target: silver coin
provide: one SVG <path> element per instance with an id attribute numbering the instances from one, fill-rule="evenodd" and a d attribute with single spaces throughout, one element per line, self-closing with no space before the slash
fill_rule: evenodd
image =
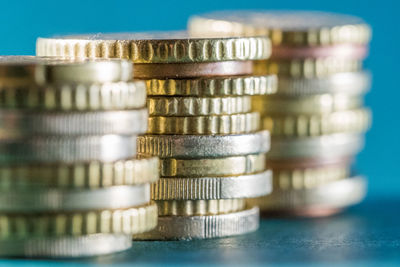
<path id="1" fill-rule="evenodd" d="M 356 134 L 350 134 L 338 133 L 340 134 L 335 134 L 303 138 L 294 138 L 290 139 L 286 138 L 273 138 L 271 145 L 271 149 L 266 156 L 270 159 L 306 158 L 325 157 L 339 157 L 355 155 L 364 147 L 364 136 Z"/>
<path id="2" fill-rule="evenodd" d="M 259 224 L 259 211 L 258 207 L 254 207 L 242 211 L 217 215 L 201 216 L 161 216 L 158 220 L 158 225 L 156 229 L 149 232 L 133 236 L 134 240 L 181 240 L 204 239 L 224 237 L 244 234 L 258 230 Z"/>
<path id="3" fill-rule="evenodd" d="M 365 178 L 361 176 L 356 176 L 349 178 L 332 182 L 310 189 L 288 190 L 284 191 L 276 191 L 269 195 L 260 198 L 247 200 L 249 204 L 259 206 L 262 211 L 280 211 L 300 209 L 318 208 L 321 209 L 341 209 L 358 203 L 365 197 L 367 188 L 367 183 Z"/>
<path id="4" fill-rule="evenodd" d="M 94 235 L 74 236 L 52 237 L 41 237 L 25 239 L 0 240 L 0 255 L 3 256 L 30 257 L 46 257 L 50 258 L 61 257 L 88 257 L 109 254 L 129 249 L 132 246 L 131 235 L 99 234 L 92 234 Z"/>
<path id="5" fill-rule="evenodd" d="M 146 135 L 138 137 L 138 153 L 149 154 L 158 156 L 162 158 L 170 157 L 179 158 L 204 158 L 225 157 L 241 155 L 265 153 L 270 149 L 270 135 L 268 131 L 264 130 L 253 133 L 234 135 Z"/>
<path id="6" fill-rule="evenodd" d="M 366 93 L 370 89 L 371 83 L 371 77 L 370 73 L 363 71 L 365 72 L 359 72 L 339 73 L 328 76 L 330 77 L 318 78 L 297 78 L 279 77 L 278 88 L 277 95 L 294 96 L 301 96 L 317 94 L 332 93 L 342 93 L 350 95 L 361 95 Z"/>
<path id="7" fill-rule="evenodd" d="M 67 163 L 71 163 L 79 161 L 92 161 L 96 160 L 108 162 L 134 157 L 136 153 L 136 136 L 110 135 L 104 135 L 102 136 L 67 136 L 63 137 L 51 136 L 39 136 L 23 139 L 4 139 L 0 140 L 0 163 L 6 164 L 19 163 L 32 163 L 36 162 L 47 163 L 55 163 L 60 162 Z"/>
<path id="8" fill-rule="evenodd" d="M 148 114 L 147 109 L 140 109 L 136 110 L 114 111 L 78 112 L 40 112 L 9 110 L 1 110 L 0 115 L 0 135 L 9 137 L 40 134 L 43 135 L 91 135 L 114 134 L 126 135 L 141 134 L 147 131 Z"/>
<path id="9" fill-rule="evenodd" d="M 27 213 L 36 212 L 65 211 L 99 210 L 104 209 L 112 209 L 127 208 L 142 205 L 150 202 L 150 185 L 148 184 L 133 186 L 116 186 L 108 188 L 89 190 L 82 190 L 40 189 L 12 190 L 4 191 L 0 192 L 0 212 L 23 212 Z"/>
<path id="10" fill-rule="evenodd" d="M 262 196 L 268 194 L 272 191 L 272 172 L 268 170 L 260 173 L 230 177 L 210 177 L 188 178 L 160 178 L 159 181 L 151 185 L 151 196 L 153 200 L 202 200 L 221 199 L 244 198 Z"/>

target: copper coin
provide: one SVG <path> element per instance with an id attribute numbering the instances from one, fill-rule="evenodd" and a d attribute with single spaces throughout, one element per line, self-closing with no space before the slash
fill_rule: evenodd
<path id="1" fill-rule="evenodd" d="M 223 62 L 203 63 L 186 63 L 178 64 L 180 63 L 156 64 L 134 64 L 134 78 L 146 79 L 155 78 L 183 78 L 211 76 L 223 76 L 246 75 L 252 74 L 253 70 L 253 65 L 252 61 L 227 61 Z"/>
<path id="2" fill-rule="evenodd" d="M 293 210 L 281 211 L 265 211 L 261 213 L 262 217 L 294 217 L 315 218 L 332 216 L 339 213 L 343 211 L 343 209 L 337 208 L 320 208 L 314 207 L 316 208 L 306 208 Z"/>

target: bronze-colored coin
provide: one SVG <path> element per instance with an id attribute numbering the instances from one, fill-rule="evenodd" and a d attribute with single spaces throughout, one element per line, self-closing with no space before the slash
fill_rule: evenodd
<path id="1" fill-rule="evenodd" d="M 321 166 L 333 165 L 348 162 L 349 164 L 353 161 L 353 157 L 317 157 L 313 158 L 303 158 L 289 159 L 291 158 L 285 159 L 267 159 L 267 166 L 271 168 L 279 170 L 280 169 L 294 169 L 309 168 Z"/>
<path id="2" fill-rule="evenodd" d="M 140 79 L 165 78 L 191 78 L 203 76 L 223 76 L 246 75 L 252 74 L 253 70 L 253 63 L 250 61 L 226 61 L 224 62 L 198 63 L 189 63 L 181 64 L 177 63 L 159 64 L 135 64 L 134 73 L 134 77 Z"/>

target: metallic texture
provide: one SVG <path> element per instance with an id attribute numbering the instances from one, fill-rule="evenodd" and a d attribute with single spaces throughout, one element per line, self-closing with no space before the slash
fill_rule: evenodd
<path id="1" fill-rule="evenodd" d="M 83 35 L 67 36 L 52 38 L 38 38 L 36 45 L 36 54 L 39 56 L 57 56 L 83 58 L 93 58 L 97 57 L 106 58 L 117 58 L 130 59 L 135 63 L 199 63 L 225 61 L 254 60 L 265 59 L 269 57 L 271 53 L 271 48 L 270 39 L 263 37 L 242 37 L 220 38 L 191 38 L 185 33 L 177 32 L 161 33 L 161 34 L 149 32 L 150 33 L 126 33 Z"/>
<path id="2" fill-rule="evenodd" d="M 270 136 L 268 131 L 265 130 L 261 131 L 236 135 L 146 135 L 138 136 L 137 143 L 137 151 L 141 154 L 147 154 L 157 156 L 161 158 L 166 158 L 170 157 L 175 158 L 209 158 L 226 157 L 251 154 L 267 153 L 270 147 Z"/>
<path id="3" fill-rule="evenodd" d="M 224 97 L 151 97 L 147 98 L 147 106 L 150 116 L 192 116 L 215 115 L 229 115 L 237 113 L 241 113 L 250 112 L 251 108 L 251 100 L 250 96 L 229 96 Z"/>
<path id="4" fill-rule="evenodd" d="M 335 44 L 337 45 L 323 46 L 303 46 L 299 47 L 293 46 L 275 46 L 273 52 L 272 58 L 277 59 L 290 59 L 313 58 L 323 58 L 332 57 L 341 58 L 345 58 L 353 60 L 359 60 L 363 59 L 367 56 L 368 52 L 368 48 L 366 45 L 348 44 Z"/>
<path id="5" fill-rule="evenodd" d="M 190 19 L 188 27 L 190 35 L 197 36 L 260 36 L 262 35 L 270 37 L 273 46 L 287 45 L 290 46 L 323 46 L 347 43 L 356 44 L 367 44 L 371 38 L 371 28 L 362 19 L 347 15 L 315 11 L 218 11 L 210 13 L 195 16 Z"/>
<path id="6" fill-rule="evenodd" d="M 129 81 L 132 79 L 133 68 L 132 63 L 127 60 L 104 59 L 72 61 L 67 59 L 45 57 L 23 56 L 0 56 L 0 78 L 1 84 L 14 85 L 29 84 L 39 85 L 63 83 L 99 83 Z"/>
<path id="7" fill-rule="evenodd" d="M 124 159 L 133 158 L 136 154 L 136 136 L 110 135 L 104 135 L 100 136 L 37 136 L 29 138 L 13 139 L 4 139 L 0 140 L 0 163 L 4 164 L 37 163 L 58 163 L 62 162 L 67 164 L 85 161 L 97 161 L 112 162 Z"/>
<path id="8" fill-rule="evenodd" d="M 15 86 L 4 84 L 0 81 L 0 108 L 5 109 L 16 109 L 50 111 L 86 111 L 119 110 L 144 108 L 146 104 L 146 88 L 144 82 L 140 81 L 126 82 L 88 83 L 73 83 L 37 85 L 28 84 Z"/>
<path id="9" fill-rule="evenodd" d="M 301 78 L 279 77 L 277 95 L 288 96 L 302 96 L 318 94 L 334 93 L 344 93 L 348 95 L 363 95 L 370 89 L 371 83 L 371 76 L 369 72 L 363 71 L 358 72 L 348 72 L 332 74 L 328 77 L 318 78 Z"/>
<path id="10" fill-rule="evenodd" d="M 160 177 L 198 177 L 221 176 L 230 176 L 255 173 L 265 170 L 265 153 L 249 155 L 218 158 L 183 159 L 167 158 L 160 159 Z"/>
<path id="11" fill-rule="evenodd" d="M 114 253 L 129 249 L 132 246 L 131 235 L 100 234 L 96 234 L 94 235 L 75 236 L 73 237 L 68 236 L 62 237 L 43 237 L 23 239 L 17 239 L 0 241 L 0 256 L 25 257 L 44 257 L 57 258 L 80 257 L 91 257 Z"/>
<path id="12" fill-rule="evenodd" d="M 158 207 L 158 216 L 197 216 L 216 215 L 225 213 L 236 212 L 245 209 L 245 205 L 246 203 L 244 199 L 222 199 L 218 200 L 179 200 L 159 201 L 155 201 Z"/>
<path id="13" fill-rule="evenodd" d="M 254 66 L 254 75 L 276 74 L 280 76 L 285 76 L 293 78 L 313 78 L 328 77 L 333 74 L 344 72 L 356 72 L 361 70 L 362 66 L 362 62 L 359 60 L 354 60 L 343 58 L 330 57 L 328 58 L 319 58 L 315 59 L 311 58 L 305 59 L 276 60 L 259 61 L 255 61 Z"/>
<path id="14" fill-rule="evenodd" d="M 108 209 L 117 209 L 126 208 L 143 205 L 150 201 L 150 184 L 143 184 L 134 186 L 117 186 L 106 188 L 87 190 L 77 190 L 47 189 L 12 189 L 4 191 L 0 193 L 0 212 L 21 213 L 49 212 L 72 211 L 82 211 Z"/>
<path id="15" fill-rule="evenodd" d="M 20 238 L 27 239 L 31 238 L 50 237 L 77 236 L 103 233 L 104 234 L 125 234 L 129 235 L 144 232 L 153 229 L 157 224 L 157 207 L 154 203 L 138 207 L 130 207 L 126 209 L 105 209 L 94 211 L 80 211 L 49 213 L 31 214 L 0 214 L 0 230 L 1 236 L 0 241 Z"/>
<path id="16" fill-rule="evenodd" d="M 27 189 L 38 188 L 79 189 L 92 189 L 126 185 L 136 185 L 146 183 L 151 183 L 157 181 L 159 177 L 159 161 L 157 157 L 145 157 L 141 158 L 134 158 L 112 162 L 88 161 L 90 162 L 79 162 L 72 164 L 59 163 L 49 164 L 40 163 L 36 164 L 24 164 L 0 165 L 0 190 L 12 190 L 18 188 L 23 188 Z"/>
<path id="17" fill-rule="evenodd" d="M 3 138 L 15 138 L 36 135 L 57 135 L 61 136 L 82 135 L 103 135 L 107 134 L 126 135 L 138 135 L 146 132 L 147 128 L 148 113 L 146 108 L 137 110 L 113 111 L 79 112 L 38 112 L 10 110 L 2 110 L 0 113 L 0 136 Z"/>
<path id="18" fill-rule="evenodd" d="M 251 112 L 249 113 L 241 113 L 230 115 L 193 116 L 179 117 L 151 116 L 149 120 L 148 134 L 201 134 L 205 135 L 218 134 L 237 134 L 253 132 L 259 130 L 260 118 L 259 113 L 255 112 Z"/>
<path id="19" fill-rule="evenodd" d="M 289 139 L 287 138 L 274 138 L 271 144 L 271 149 L 268 153 L 268 158 L 273 160 L 278 159 L 311 158 L 321 157 L 322 158 L 326 157 L 330 158 L 354 156 L 356 154 L 364 147 L 364 136 L 357 134 L 351 134 L 337 133 L 339 134 L 324 135 L 316 137 L 298 138 Z"/>
<path id="20" fill-rule="evenodd" d="M 262 211 L 285 211 L 298 210 L 296 211 L 308 210 L 312 208 L 325 209 L 341 209 L 358 203 L 365 197 L 367 185 L 365 178 L 360 176 L 355 176 L 326 184 L 310 189 L 288 190 L 283 191 L 277 190 L 271 194 L 260 198 L 246 200 L 251 205 L 258 205 Z"/>
<path id="21" fill-rule="evenodd" d="M 277 91 L 277 77 L 274 75 L 267 75 L 263 76 L 246 76 L 206 77 L 200 77 L 189 79 L 151 79 L 145 80 L 147 88 L 147 94 L 150 96 L 181 96 L 204 97 L 244 96 L 247 96 L 273 94 Z"/>
<path id="22" fill-rule="evenodd" d="M 178 63 L 158 64 L 141 64 L 139 63 L 135 64 L 134 77 L 138 79 L 169 78 L 192 78 L 202 76 L 222 76 L 245 75 L 249 75 L 253 73 L 253 61 L 223 61 L 221 62 L 199 63 L 188 63 L 182 64 Z"/>
<path id="23" fill-rule="evenodd" d="M 247 175 L 242 175 L 230 177 L 205 177 L 183 178 L 179 177 L 175 178 L 162 178 L 156 183 L 151 185 L 151 198 L 154 200 L 211 200 L 241 198 L 245 198 L 261 196 L 271 193 L 272 187 L 272 172 L 269 170 Z"/>
<path id="24" fill-rule="evenodd" d="M 325 114 L 337 111 L 342 111 L 360 108 L 363 104 L 363 100 L 361 96 L 355 95 L 349 95 L 344 93 L 342 94 L 318 94 L 310 96 L 297 96 L 293 97 L 283 96 L 257 96 L 253 97 L 252 107 L 254 111 L 259 111 L 262 115 L 277 114 L 283 114 L 287 115 L 294 114 L 296 115 L 301 114 Z"/>
<path id="25" fill-rule="evenodd" d="M 258 229 L 259 225 L 259 210 L 257 206 L 253 208 L 242 211 L 217 215 L 199 216 L 161 216 L 158 220 L 158 226 L 152 231 L 134 236 L 134 240 L 181 240 L 204 239 L 232 236 L 252 232 Z"/>
<path id="26" fill-rule="evenodd" d="M 343 179 L 349 176 L 351 167 L 347 161 L 343 163 L 330 165 L 324 165 L 317 167 L 311 167 L 291 169 L 278 169 L 272 168 L 273 172 L 273 186 L 274 190 L 291 190 L 308 189 L 320 186 L 338 180 Z"/>
<path id="27" fill-rule="evenodd" d="M 278 114 L 266 115 L 262 117 L 262 128 L 270 131 L 272 136 L 289 137 L 299 137 L 318 136 L 339 133 L 363 133 L 371 126 L 371 113 L 369 109 L 363 108 L 350 110 L 339 111 L 323 114 L 302 114 L 298 115 L 290 114 L 289 115 L 283 114 Z"/>

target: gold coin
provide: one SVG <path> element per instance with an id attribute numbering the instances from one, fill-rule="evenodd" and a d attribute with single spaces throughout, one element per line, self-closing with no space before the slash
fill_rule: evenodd
<path id="1" fill-rule="evenodd" d="M 222 11 L 199 15 L 190 18 L 188 27 L 191 34 L 195 36 L 269 36 L 274 46 L 280 45 L 297 46 L 325 46 L 335 44 L 349 43 L 354 44 L 364 44 L 368 43 L 371 37 L 371 29 L 362 19 L 351 16 L 324 12 L 308 11 L 232 11 L 227 12 Z"/>
<path id="2" fill-rule="evenodd" d="M 70 83 L 60 84 L 36 85 L 29 84 L 25 85 L 7 85 L 0 82 L 0 107 L 8 109 L 30 109 L 50 111 L 80 111 L 115 110 L 135 109 L 142 108 L 146 105 L 146 87 L 142 81 L 126 82 L 96 83 Z"/>
<path id="3" fill-rule="evenodd" d="M 108 163 L 96 161 L 70 164 L 62 163 L 58 164 L 10 165 L 4 165 L 0 166 L 0 188 L 31 187 L 35 186 L 48 187 L 83 189 L 91 189 L 116 186 L 121 185 L 134 185 L 146 183 L 151 183 L 157 181 L 159 177 L 159 161 L 157 157 L 144 157 L 117 161 Z"/>
<path id="4" fill-rule="evenodd" d="M 360 109 L 356 109 L 323 114 L 306 114 L 294 115 L 296 114 L 284 115 L 280 114 L 276 115 L 266 115 L 262 117 L 262 128 L 270 131 L 272 136 L 277 136 L 292 137 L 296 136 L 300 137 L 313 136 L 317 136 L 336 133 L 358 133 L 365 132 L 370 127 L 371 121 L 371 113 L 369 109 L 362 108 Z"/>
<path id="5" fill-rule="evenodd" d="M 337 180 L 344 179 L 350 175 L 350 171 L 351 167 L 348 163 L 341 163 L 341 164 L 316 167 L 303 168 L 293 169 L 276 169 L 272 168 L 273 172 L 273 190 L 278 191 L 306 189 L 317 187 L 328 183 Z"/>
<path id="6" fill-rule="evenodd" d="M 158 216 L 195 216 L 214 215 L 233 212 L 239 211 L 244 209 L 246 203 L 244 199 L 222 199 L 218 200 L 179 200 L 159 201 L 155 201 L 158 207 Z"/>
<path id="7" fill-rule="evenodd" d="M 41 85 L 55 83 L 98 83 L 113 82 L 128 81 L 132 79 L 132 63 L 126 60 L 104 59 L 72 61 L 67 59 L 43 57 L 23 56 L 0 56 L 0 81 L 1 87 L 8 85 L 22 85 L 31 84 Z"/>
<path id="8" fill-rule="evenodd" d="M 266 59 L 270 56 L 271 50 L 269 38 L 263 37 L 242 37 L 220 38 L 191 38 L 186 34 L 182 32 L 167 32 L 163 33 L 133 33 L 111 34 L 80 35 L 59 37 L 55 38 L 38 38 L 36 45 L 36 53 L 40 56 L 60 56 L 70 58 L 119 58 L 130 59 L 135 63 L 199 63 L 225 61 L 250 60 Z"/>
<path id="9" fill-rule="evenodd" d="M 22 214 L 0 214 L 0 239 L 25 238 L 51 236 L 78 236 L 90 234 L 104 233 L 123 234 L 133 234 L 146 232 L 154 228 L 157 224 L 157 207 L 154 203 L 149 205 L 125 209 L 104 210 L 66 213 Z"/>
<path id="10" fill-rule="evenodd" d="M 182 96 L 205 97 L 245 96 L 274 94 L 277 90 L 277 77 L 274 75 L 266 75 L 264 76 L 237 76 L 233 77 L 229 76 L 223 77 L 200 77 L 189 79 L 151 79 L 145 80 L 147 88 L 147 94 L 150 96 Z"/>
<path id="11" fill-rule="evenodd" d="M 251 108 L 251 98 L 248 96 L 243 96 L 241 97 L 165 97 L 151 97 L 147 99 L 147 105 L 150 116 L 191 116 L 214 115 L 226 115 L 249 112 Z"/>
<path id="12" fill-rule="evenodd" d="M 362 67 L 362 64 L 360 60 L 350 60 L 346 58 L 339 58 L 330 57 L 326 58 L 319 58 L 315 59 L 311 58 L 305 59 L 281 60 L 254 61 L 254 74 L 257 75 L 274 74 L 296 78 L 309 78 L 328 77 L 333 74 L 345 72 L 353 72 L 360 71 Z"/>
<path id="13" fill-rule="evenodd" d="M 229 176 L 254 173 L 265 170 L 265 153 L 257 154 L 242 156 L 219 158 L 193 159 L 178 159 L 170 158 L 160 159 L 160 177 L 205 177 L 209 176 L 213 177 L 220 176 Z"/>
<path id="14" fill-rule="evenodd" d="M 149 119 L 148 134 L 226 134 L 232 134 L 247 133 L 257 131 L 259 128 L 260 118 L 259 113 L 255 112 L 249 113 L 241 113 L 230 115 L 193 116 L 179 117 L 151 116 Z"/>
<path id="15" fill-rule="evenodd" d="M 300 97 L 264 96 L 257 96 L 253 97 L 252 107 L 254 111 L 259 111 L 262 115 L 277 114 L 310 114 L 329 113 L 337 111 L 342 111 L 359 108 L 363 105 L 363 98 L 357 95 L 337 94 L 319 94 L 315 95 Z"/>
<path id="16" fill-rule="evenodd" d="M 182 64 L 178 63 L 144 64 L 136 62 L 133 74 L 135 78 L 141 79 L 166 78 L 177 78 L 182 79 L 206 76 L 225 76 L 248 75 L 252 74 L 254 71 L 253 61 L 224 61 L 220 62 L 194 63 L 186 63 Z"/>

